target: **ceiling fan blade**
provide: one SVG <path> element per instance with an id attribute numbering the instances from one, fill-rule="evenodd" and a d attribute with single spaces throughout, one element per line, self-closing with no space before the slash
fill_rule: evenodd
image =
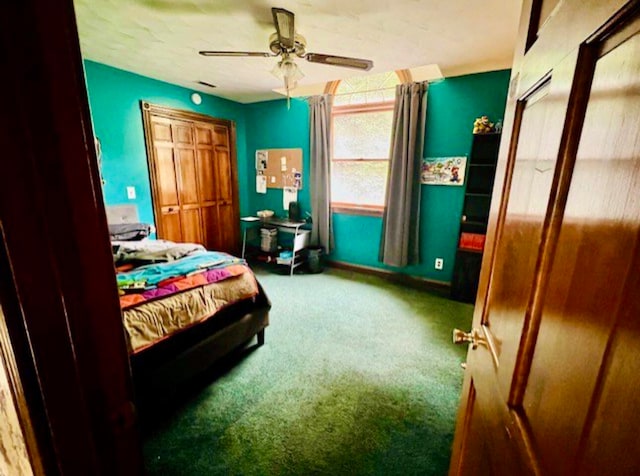
<path id="1" fill-rule="evenodd" d="M 272 54 L 264 52 L 252 52 L 230 51 L 206 51 L 199 51 L 199 55 L 210 57 L 269 57 L 276 56 Z"/>
<path id="2" fill-rule="evenodd" d="M 286 49 L 293 49 L 295 45 L 295 15 L 290 11 L 280 8 L 272 8 L 272 14 L 278 37 L 280 44 Z"/>
<path id="3" fill-rule="evenodd" d="M 337 66 L 346 67 L 368 71 L 373 67 L 373 61 L 364 59 L 346 57 L 313 53 L 307 53 L 304 57 L 310 62 L 330 65 Z"/>

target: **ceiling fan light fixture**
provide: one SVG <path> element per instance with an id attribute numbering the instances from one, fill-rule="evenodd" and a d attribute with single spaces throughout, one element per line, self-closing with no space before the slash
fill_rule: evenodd
<path id="1" fill-rule="evenodd" d="M 278 78 L 284 81 L 286 90 L 294 89 L 297 85 L 297 81 L 303 78 L 304 75 L 299 67 L 290 56 L 286 55 L 281 61 L 279 61 L 272 71 L 272 74 Z"/>

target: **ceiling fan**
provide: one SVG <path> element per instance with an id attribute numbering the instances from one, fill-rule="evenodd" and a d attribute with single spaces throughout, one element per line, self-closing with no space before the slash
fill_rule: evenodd
<path id="1" fill-rule="evenodd" d="M 294 61 L 295 57 L 303 58 L 310 62 L 352 68 L 367 71 L 373 67 L 373 62 L 370 60 L 340 56 L 306 52 L 306 39 L 301 35 L 297 34 L 295 30 L 295 15 L 290 11 L 280 8 L 271 8 L 273 19 L 276 30 L 269 38 L 269 52 L 223 51 L 199 51 L 200 55 L 211 57 L 282 57 L 272 72 L 277 77 L 283 80 L 287 94 L 297 86 L 297 81 L 304 76 L 299 67 Z"/>

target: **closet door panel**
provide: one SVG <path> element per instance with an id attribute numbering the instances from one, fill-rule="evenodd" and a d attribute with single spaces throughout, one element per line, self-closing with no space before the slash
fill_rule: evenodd
<path id="1" fill-rule="evenodd" d="M 160 141 L 165 142 L 173 142 L 173 136 L 170 122 L 160 122 L 157 118 L 152 125 L 152 132 L 154 142 Z"/>
<path id="2" fill-rule="evenodd" d="M 180 192 L 180 202 L 182 206 L 195 204 L 199 204 L 196 161 L 194 149 L 186 149 L 180 148 L 176 150 L 178 166 L 177 168 L 179 176 L 178 184 Z"/>
<path id="3" fill-rule="evenodd" d="M 220 125 L 216 125 L 214 128 L 214 139 L 216 146 L 229 147 L 229 130 L 227 127 Z"/>
<path id="4" fill-rule="evenodd" d="M 196 141 L 197 145 L 204 145 L 213 146 L 214 142 L 213 141 L 213 130 L 210 125 L 204 124 L 196 124 L 195 129 L 196 137 Z"/>
<path id="5" fill-rule="evenodd" d="M 186 122 L 176 122 L 173 124 L 174 136 L 174 143 L 178 145 L 193 145 L 193 129 L 190 123 Z"/>
<path id="6" fill-rule="evenodd" d="M 216 180 L 214 156 L 213 148 L 198 148 L 197 153 L 197 171 L 199 186 L 199 199 L 202 204 L 208 204 L 216 200 Z"/>
<path id="7" fill-rule="evenodd" d="M 225 201 L 225 202 L 233 200 L 233 182 L 229 151 L 227 149 L 216 147 L 216 168 L 217 166 L 218 200 Z"/>
<path id="8" fill-rule="evenodd" d="M 182 230 L 180 216 L 180 212 L 176 210 L 165 213 L 162 213 L 162 239 L 179 242 L 183 241 L 182 236 Z"/>
<path id="9" fill-rule="evenodd" d="M 178 187 L 176 179 L 173 148 L 169 147 L 155 147 L 156 164 L 155 165 L 155 173 L 157 184 L 157 193 L 160 207 L 173 206 L 178 206 L 179 202 L 178 193 Z"/>
<path id="10" fill-rule="evenodd" d="M 182 241 L 190 243 L 203 243 L 202 231 L 202 227 L 199 208 L 194 208 L 192 209 L 184 209 L 181 211 Z"/>
<path id="11" fill-rule="evenodd" d="M 230 203 L 228 204 L 222 204 L 218 206 L 218 214 L 219 222 L 218 222 L 220 238 L 220 249 L 229 252 L 235 252 L 237 247 L 237 238 L 236 234 L 237 224 L 233 205 Z"/>
<path id="12" fill-rule="evenodd" d="M 203 239 L 203 243 L 206 248 L 210 250 L 221 250 L 221 245 L 218 220 L 218 208 L 214 205 L 210 206 L 206 206 L 201 208 Z"/>

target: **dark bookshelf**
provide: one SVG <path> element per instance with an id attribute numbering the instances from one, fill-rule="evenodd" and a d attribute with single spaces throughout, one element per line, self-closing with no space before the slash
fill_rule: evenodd
<path id="1" fill-rule="evenodd" d="M 500 133 L 474 134 L 471 151 L 466 172 L 466 186 L 460 231 L 451 287 L 451 295 L 452 299 L 471 303 L 475 302 L 483 253 L 483 247 L 478 244 L 479 239 L 482 243 L 486 234 L 500 141 Z"/>

